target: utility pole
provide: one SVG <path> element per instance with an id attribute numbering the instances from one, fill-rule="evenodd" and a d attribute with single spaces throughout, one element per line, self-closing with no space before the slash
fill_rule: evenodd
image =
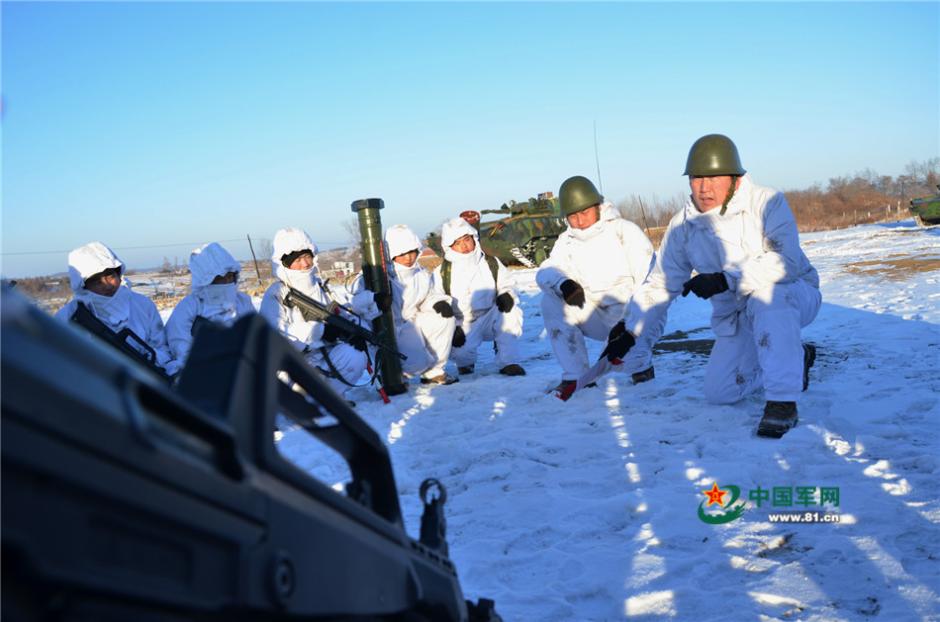
<path id="1" fill-rule="evenodd" d="M 254 251 L 251 239 L 249 234 L 246 234 L 249 246 L 253 259 L 256 270 L 259 286 L 263 286 L 263 282 L 261 276 L 259 265 Z"/>

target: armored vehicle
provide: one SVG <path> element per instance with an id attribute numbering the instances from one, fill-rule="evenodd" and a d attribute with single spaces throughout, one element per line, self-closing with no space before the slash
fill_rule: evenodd
<path id="1" fill-rule="evenodd" d="M 912 199 L 910 202 L 910 210 L 914 215 L 915 219 L 921 226 L 934 225 L 940 224 L 940 192 L 930 196 Z M 938 191 L 940 190 L 940 185 L 937 185 Z"/>
<path id="2" fill-rule="evenodd" d="M 479 230 L 482 249 L 488 255 L 498 257 L 505 265 L 521 265 L 527 267 L 536 267 L 547 258 L 557 238 L 568 227 L 561 216 L 558 201 L 551 192 L 544 192 L 523 202 L 509 201 L 497 209 L 463 212 L 459 215 Z M 440 236 L 433 232 L 428 238 L 428 246 L 442 255 Z M 494 219 L 483 220 L 484 216 L 500 216 Z"/>
<path id="3" fill-rule="evenodd" d="M 446 493 L 436 480 L 426 480 L 419 492 L 425 506 L 419 540 L 406 534 L 389 454 L 380 437 L 315 372 L 298 351 L 258 315 L 247 316 L 230 328 L 205 327 L 197 333 L 190 356 L 175 385 L 169 386 L 148 367 L 71 326 L 56 321 L 5 287 L 0 300 L 2 380 L 2 617 L 16 622 L 115 620 L 191 622 L 348 621 L 499 621 L 491 601 L 465 602 L 446 543 L 443 510 Z M 345 484 L 319 479 L 281 455 L 273 432 L 288 425 L 324 451 L 322 462 L 345 468 Z"/>

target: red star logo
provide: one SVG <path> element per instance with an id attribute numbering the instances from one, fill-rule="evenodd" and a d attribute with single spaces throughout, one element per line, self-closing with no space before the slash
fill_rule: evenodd
<path id="1" fill-rule="evenodd" d="M 712 489 L 703 491 L 703 494 L 708 498 L 708 502 L 706 503 L 706 507 L 715 504 L 723 507 L 723 497 L 728 491 L 719 489 L 717 482 L 713 482 Z"/>

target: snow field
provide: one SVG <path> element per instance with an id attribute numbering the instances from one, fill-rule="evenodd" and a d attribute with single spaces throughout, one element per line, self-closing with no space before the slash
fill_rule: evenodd
<path id="1" fill-rule="evenodd" d="M 800 425 L 778 441 L 754 436 L 764 402 L 759 394 L 731 406 L 709 406 L 701 395 L 705 356 L 680 349 L 655 355 L 656 380 L 633 387 L 628 377 L 613 374 L 565 403 L 546 393 L 561 377 L 542 326 L 533 270 L 516 271 L 525 315 L 522 362 L 529 374 L 518 379 L 498 375 L 488 344 L 481 348 L 476 374 L 448 387 L 411 385 L 411 391 L 384 406 L 370 389 L 357 389 L 358 412 L 389 444 L 408 531 L 417 538 L 421 509 L 417 488 L 425 477 L 437 477 L 447 488 L 448 540 L 467 598 L 491 597 L 505 620 L 940 620 L 940 421 L 940 270 L 914 270 L 906 276 L 869 269 L 852 272 L 850 264 L 893 256 L 920 259 L 940 256 L 940 230 L 902 226 L 869 226 L 803 236 L 805 249 L 821 275 L 824 303 L 817 319 L 802 335 L 820 349 L 809 390 L 800 403 Z M 696 513 L 711 483 L 739 486 L 746 501 L 749 489 L 805 486 L 839 488 L 840 506 L 749 507 L 741 518 L 723 525 L 704 524 Z M 279 445 L 286 456 L 330 484 L 343 475 L 314 451 L 303 431 L 289 430 Z M 698 299 L 680 299 L 671 309 L 666 333 L 695 331 L 691 339 L 714 338 L 707 326 L 711 305 Z M 768 521 L 771 511 L 840 512 L 839 524 L 781 524 Z"/>

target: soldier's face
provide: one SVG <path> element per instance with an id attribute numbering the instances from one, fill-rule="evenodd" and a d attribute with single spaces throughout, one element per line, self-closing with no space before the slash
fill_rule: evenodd
<path id="1" fill-rule="evenodd" d="M 304 252 L 304 253 L 295 258 L 290 264 L 289 269 L 294 270 L 309 270 L 313 265 L 313 258 L 312 253 Z"/>
<path id="2" fill-rule="evenodd" d="M 465 254 L 472 252 L 476 246 L 473 235 L 467 234 L 457 239 L 451 246 L 451 249 L 458 253 Z"/>
<path id="3" fill-rule="evenodd" d="M 401 254 L 394 257 L 393 260 L 396 263 L 410 268 L 414 265 L 417 259 L 418 255 L 418 250 L 413 250 L 406 253 Z"/>
<path id="4" fill-rule="evenodd" d="M 218 275 L 212 280 L 211 284 L 231 284 L 237 282 L 238 273 L 230 271 L 224 275 Z"/>
<path id="5" fill-rule="evenodd" d="M 121 282 L 120 270 L 117 268 L 111 268 L 87 278 L 84 287 L 87 290 L 99 295 L 110 297 L 114 295 L 120 286 Z"/>
<path id="6" fill-rule="evenodd" d="M 568 225 L 575 229 L 587 229 L 599 221 L 599 205 L 594 205 L 577 212 L 575 212 L 567 216 Z"/>
<path id="7" fill-rule="evenodd" d="M 709 176 L 705 177 L 689 176 L 689 182 L 693 201 L 700 212 L 707 212 L 717 207 L 721 206 L 727 196 L 733 180 L 733 176 Z M 738 177 L 736 187 L 741 182 Z"/>

